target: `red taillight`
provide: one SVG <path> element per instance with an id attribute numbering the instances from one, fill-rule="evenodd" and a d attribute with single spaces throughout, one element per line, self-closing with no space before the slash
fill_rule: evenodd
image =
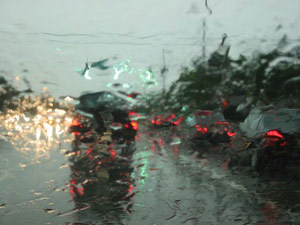
<path id="1" fill-rule="evenodd" d="M 163 118 L 164 122 L 165 122 L 169 121 L 171 118 L 171 116 L 166 117 L 164 120 Z"/>
<path id="2" fill-rule="evenodd" d="M 232 137 L 236 135 L 236 132 L 229 132 L 228 130 L 227 135 L 230 137 Z"/>
<path id="3" fill-rule="evenodd" d="M 70 183 L 70 193 L 72 196 L 73 198 L 75 196 L 74 185 L 76 185 L 76 181 L 75 180 L 71 180 Z"/>
<path id="4" fill-rule="evenodd" d="M 176 125 L 178 125 L 183 119 L 182 115 L 178 120 L 173 123 Z"/>
<path id="5" fill-rule="evenodd" d="M 138 129 L 138 123 L 135 121 L 131 121 L 131 126 L 132 124 L 133 129 L 137 131 Z"/>
<path id="6" fill-rule="evenodd" d="M 135 190 L 134 185 L 133 187 L 130 183 L 129 186 L 127 190 L 128 193 L 130 193 Z"/>
<path id="7" fill-rule="evenodd" d="M 70 195 L 71 193 L 72 197 L 75 197 L 75 189 L 79 195 L 82 196 L 84 195 L 84 189 L 83 185 L 81 188 L 79 188 L 76 186 L 76 182 L 75 180 L 71 180 L 70 183 Z"/>
<path id="8" fill-rule="evenodd" d="M 77 188 L 77 191 L 80 196 L 83 196 L 84 194 L 84 187 L 82 186 L 81 188 Z"/>
<path id="9" fill-rule="evenodd" d="M 127 124 L 124 125 L 125 128 L 129 128 L 129 125 Z"/>
<path id="10" fill-rule="evenodd" d="M 170 115 L 163 120 L 166 122 L 170 120 L 175 118 L 175 114 L 172 114 Z"/>
<path id="11" fill-rule="evenodd" d="M 271 130 L 267 132 L 266 135 L 268 137 L 274 137 L 283 138 L 283 136 L 279 131 L 275 130 Z"/>
<path id="12" fill-rule="evenodd" d="M 129 116 L 132 115 L 136 114 L 136 112 L 132 111 L 128 113 Z"/>
<path id="13" fill-rule="evenodd" d="M 200 133 L 204 134 L 208 132 L 208 129 L 205 127 L 200 127 L 196 129 L 198 130 L 196 131 L 202 132 Z"/>
<path id="14" fill-rule="evenodd" d="M 75 132 L 72 133 L 76 136 L 80 135 L 80 132 L 75 131 Z"/>
<path id="15" fill-rule="evenodd" d="M 114 160 L 116 156 L 116 151 L 113 149 L 111 149 L 110 152 L 111 160 Z"/>
<path id="16" fill-rule="evenodd" d="M 152 120 L 152 124 L 155 124 L 155 120 L 153 118 Z"/>
<path id="17" fill-rule="evenodd" d="M 157 120 L 156 123 L 157 125 L 161 125 L 163 123 L 159 120 Z"/>
<path id="18" fill-rule="evenodd" d="M 287 142 L 285 140 L 284 142 L 279 145 L 283 147 L 284 146 L 286 146 Z"/>
<path id="19" fill-rule="evenodd" d="M 284 137 L 278 130 L 271 130 L 265 133 L 267 134 L 263 135 L 262 134 L 262 138 L 265 138 L 264 143 L 264 147 L 272 146 L 276 146 L 278 142 L 282 148 L 283 147 L 288 143 L 286 141 L 282 142 L 282 141 Z"/>
<path id="20" fill-rule="evenodd" d="M 88 149 L 87 151 L 87 155 L 90 155 L 93 150 L 94 149 Z"/>

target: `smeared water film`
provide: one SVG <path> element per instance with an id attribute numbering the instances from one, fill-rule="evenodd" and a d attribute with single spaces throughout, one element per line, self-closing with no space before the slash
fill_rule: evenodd
<path id="1" fill-rule="evenodd" d="M 300 83 L 299 2 L 295 0 L 274 2 L 270 0 L 232 1 L 219 0 L 187 1 L 172 0 L 160 1 L 81 1 L 25 1 L 12 0 L 0 2 L 0 224 L 10 225 L 19 224 L 90 224 L 137 224 L 195 224 L 199 225 L 240 224 L 282 225 L 287 224 L 300 224 Z"/>

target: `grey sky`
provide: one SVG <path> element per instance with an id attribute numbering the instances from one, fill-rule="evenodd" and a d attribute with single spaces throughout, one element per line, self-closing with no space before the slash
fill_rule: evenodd
<path id="1" fill-rule="evenodd" d="M 166 49 L 167 64 L 169 68 L 168 83 L 176 79 L 181 65 L 189 65 L 190 60 L 197 55 L 201 55 L 202 21 L 206 17 L 207 25 L 207 48 L 209 52 L 215 49 L 220 41 L 221 35 L 226 32 L 231 46 L 231 55 L 236 56 L 241 53 L 250 55 L 254 49 L 263 50 L 274 47 L 283 34 L 287 34 L 292 43 L 299 38 L 300 22 L 300 0 L 262 0 L 208 0 L 213 12 L 210 16 L 203 1 L 183 0 L 142 0 L 130 0 L 126 1 L 104 0 L 0 0 L 0 69 L 8 72 L 6 76 L 12 80 L 16 76 L 26 77 L 32 84 L 34 90 L 38 92 L 46 85 L 41 82 L 48 81 L 59 85 L 48 85 L 50 92 L 56 96 L 69 94 L 77 96 L 83 91 L 94 91 L 106 88 L 106 84 L 111 81 L 114 73 L 113 68 L 105 72 L 91 70 L 92 81 L 87 81 L 74 71 L 76 67 L 84 67 L 85 60 L 94 61 L 104 58 L 110 57 L 109 66 L 131 57 L 132 66 L 137 69 L 151 66 L 154 70 L 156 77 L 160 82 L 159 70 L 162 66 L 162 48 Z M 134 85 L 136 90 L 142 90 L 138 76 L 125 75 L 120 77 L 120 82 L 128 82 Z M 22 69 L 27 69 L 29 73 L 24 73 Z M 20 89 L 23 84 L 19 83 Z"/>

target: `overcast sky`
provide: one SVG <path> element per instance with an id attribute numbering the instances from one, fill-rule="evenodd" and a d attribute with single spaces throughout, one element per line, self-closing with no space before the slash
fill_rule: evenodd
<path id="1" fill-rule="evenodd" d="M 169 71 L 167 75 L 169 84 L 178 78 L 180 67 L 189 65 L 192 58 L 202 54 L 202 21 L 206 18 L 207 28 L 207 51 L 210 52 L 217 48 L 223 33 L 227 33 L 229 42 L 231 46 L 231 56 L 235 57 L 240 53 L 251 55 L 254 50 L 264 50 L 274 47 L 278 41 L 284 34 L 288 35 L 290 41 L 295 43 L 299 41 L 300 19 L 300 0 L 207 0 L 212 11 L 211 15 L 206 8 L 204 0 L 128 0 L 124 1 L 112 0 L 0 0 L 0 70 L 6 71 L 5 76 L 12 81 L 17 76 L 28 78 L 35 92 L 39 92 L 46 85 L 54 96 L 71 95 L 77 96 L 83 91 L 98 91 L 106 88 L 107 83 L 111 82 L 115 71 L 111 68 L 105 72 L 93 69 L 89 72 L 93 80 L 87 80 L 74 70 L 79 67 L 83 68 L 87 58 L 90 62 L 109 57 L 108 65 L 113 65 L 131 57 L 131 65 L 137 70 L 151 66 L 159 83 L 157 88 L 161 87 L 161 80 L 159 72 L 162 66 L 162 49 L 165 49 L 167 64 Z M 119 81 L 132 84 L 136 90 L 142 90 L 140 80 L 137 75 L 122 74 Z M 20 88 L 25 88 L 25 83 L 13 81 Z"/>

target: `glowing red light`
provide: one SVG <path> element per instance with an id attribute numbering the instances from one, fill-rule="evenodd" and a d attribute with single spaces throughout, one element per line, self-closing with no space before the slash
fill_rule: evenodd
<path id="1" fill-rule="evenodd" d="M 72 196 L 73 198 L 75 196 L 74 187 L 75 184 L 76 186 L 76 181 L 74 180 L 70 180 L 70 193 Z"/>
<path id="2" fill-rule="evenodd" d="M 195 112 L 196 116 L 208 116 L 212 115 L 213 112 L 208 110 L 198 110 Z"/>
<path id="3" fill-rule="evenodd" d="M 79 126 L 80 124 L 80 122 L 79 121 L 74 119 L 72 122 L 71 126 Z"/>
<path id="4" fill-rule="evenodd" d="M 175 118 L 175 114 L 172 114 L 170 115 L 163 120 L 166 122 L 170 120 L 170 119 L 174 119 Z"/>
<path id="5" fill-rule="evenodd" d="M 183 119 L 182 115 L 178 120 L 173 123 L 176 125 L 178 125 Z"/>
<path id="6" fill-rule="evenodd" d="M 152 120 L 152 124 L 155 124 L 155 120 L 153 118 Z"/>
<path id="7" fill-rule="evenodd" d="M 94 149 L 88 149 L 87 151 L 87 155 L 90 155 L 93 150 Z"/>
<path id="8" fill-rule="evenodd" d="M 137 131 L 138 129 L 138 123 L 135 121 L 131 121 L 131 126 L 132 124 L 133 129 Z"/>
<path id="9" fill-rule="evenodd" d="M 284 142 L 279 145 L 283 147 L 284 146 L 286 146 L 287 142 L 285 140 Z"/>
<path id="10" fill-rule="evenodd" d="M 203 134 L 207 133 L 208 131 L 209 130 L 205 127 L 200 127 L 196 130 L 202 133 Z"/>
<path id="11" fill-rule="evenodd" d="M 169 116 L 165 118 L 164 121 L 166 122 L 170 120 L 171 118 L 171 116 Z"/>
<path id="12" fill-rule="evenodd" d="M 134 191 L 135 187 L 134 189 L 134 185 L 133 187 L 130 183 L 127 191 L 129 193 L 133 191 Z"/>
<path id="13" fill-rule="evenodd" d="M 77 191 L 80 196 L 83 196 L 84 194 L 84 187 L 82 186 L 81 188 L 77 188 Z"/>
<path id="14" fill-rule="evenodd" d="M 225 124 L 223 125 L 229 125 L 230 123 L 226 121 L 217 121 L 216 124 L 219 125 Z"/>
<path id="15" fill-rule="evenodd" d="M 111 160 L 114 160 L 116 156 L 116 151 L 113 149 L 110 150 Z"/>
<path id="16" fill-rule="evenodd" d="M 283 138 L 283 136 L 279 131 L 275 130 L 271 130 L 267 132 L 267 136 L 268 136 L 271 137 L 269 136 L 276 137 Z"/>
<path id="17" fill-rule="evenodd" d="M 72 196 L 73 198 L 75 194 L 74 190 L 74 187 L 72 185 L 70 188 L 70 193 Z"/>
<path id="18" fill-rule="evenodd" d="M 227 132 L 227 135 L 230 137 L 232 137 L 236 135 L 236 132 Z"/>
<path id="19" fill-rule="evenodd" d="M 124 125 L 125 128 L 129 128 L 129 125 L 127 124 Z"/>
<path id="20" fill-rule="evenodd" d="M 129 116 L 132 115 L 136 114 L 136 112 L 132 111 L 128 113 Z"/>
<path id="21" fill-rule="evenodd" d="M 72 133 L 76 136 L 80 135 L 80 132 L 75 131 L 75 132 Z"/>
<path id="22" fill-rule="evenodd" d="M 156 122 L 157 125 L 161 125 L 163 123 L 159 120 L 157 121 Z"/>
<path id="23" fill-rule="evenodd" d="M 222 106 L 223 104 L 223 108 L 226 108 L 228 106 L 228 102 L 227 101 L 223 101 Z"/>

